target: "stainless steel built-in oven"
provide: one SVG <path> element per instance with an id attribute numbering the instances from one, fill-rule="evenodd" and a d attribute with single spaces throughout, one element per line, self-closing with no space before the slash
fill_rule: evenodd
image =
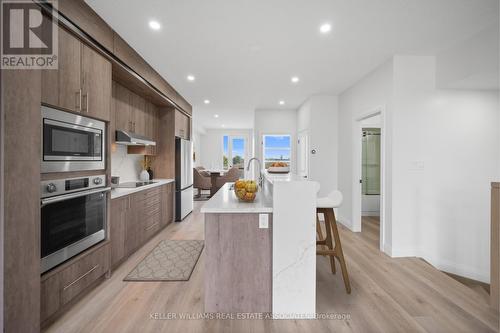
<path id="1" fill-rule="evenodd" d="M 100 170 L 105 168 L 105 123 L 101 121 L 54 109 L 46 106 L 41 106 L 42 122 L 42 151 L 41 172 L 45 173 L 52 172 L 78 171 L 85 170 Z"/>
<path id="2" fill-rule="evenodd" d="M 41 269 L 42 273 L 56 266 L 106 238 L 107 196 L 110 188 L 105 186 L 105 175 L 45 181 L 41 182 Z"/>

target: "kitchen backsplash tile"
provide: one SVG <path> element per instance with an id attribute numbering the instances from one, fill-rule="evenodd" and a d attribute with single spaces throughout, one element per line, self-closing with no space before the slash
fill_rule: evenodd
<path id="1" fill-rule="evenodd" d="M 141 167 L 140 163 L 144 156 L 140 155 L 127 154 L 127 146 L 123 145 L 117 145 L 111 155 L 111 170 L 112 176 L 120 176 L 120 182 L 135 181 L 139 179 L 139 174 L 141 171 Z"/>

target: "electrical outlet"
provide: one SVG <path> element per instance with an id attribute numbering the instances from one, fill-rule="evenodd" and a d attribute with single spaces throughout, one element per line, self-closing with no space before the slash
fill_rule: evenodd
<path id="1" fill-rule="evenodd" d="M 263 228 L 267 229 L 269 227 L 268 224 L 269 219 L 268 218 L 268 214 L 259 214 L 259 228 Z"/>

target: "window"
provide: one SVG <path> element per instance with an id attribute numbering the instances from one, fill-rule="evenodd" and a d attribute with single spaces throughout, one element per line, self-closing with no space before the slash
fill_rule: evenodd
<path id="1" fill-rule="evenodd" d="M 223 135 L 223 168 L 226 170 L 230 168 L 235 167 L 240 170 L 240 177 L 244 177 L 244 173 L 246 150 L 246 141 L 245 137 L 239 136 L 233 136 Z"/>
<path id="2" fill-rule="evenodd" d="M 263 149 L 264 165 L 266 170 L 273 162 L 285 162 L 289 167 L 291 163 L 291 135 L 264 135 L 262 145 L 263 143 Z"/>

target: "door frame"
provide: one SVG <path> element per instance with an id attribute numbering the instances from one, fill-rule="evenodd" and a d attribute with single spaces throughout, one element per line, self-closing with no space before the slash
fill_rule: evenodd
<path id="1" fill-rule="evenodd" d="M 299 158 L 301 154 L 299 149 L 300 143 L 300 138 L 305 135 L 306 139 L 305 157 L 306 159 L 306 174 L 304 178 L 309 178 L 310 174 L 310 161 L 309 154 L 310 138 L 309 131 L 307 130 L 303 130 L 297 133 L 297 173 L 301 177 L 300 172 L 299 167 L 300 169 L 300 163 Z"/>
<path id="2" fill-rule="evenodd" d="M 360 181 L 362 178 L 362 121 L 375 116 L 380 115 L 381 119 L 381 139 L 380 143 L 381 147 L 381 155 L 380 159 L 381 163 L 380 170 L 380 227 L 379 248 L 381 252 L 389 253 L 385 250 L 387 246 L 386 241 L 386 236 L 389 231 L 386 227 L 386 200 L 385 196 L 386 190 L 386 128 L 386 117 L 385 106 L 378 106 L 364 113 L 353 120 L 353 172 L 352 185 L 353 191 L 352 204 L 352 215 L 353 219 L 352 223 L 353 231 L 357 232 L 361 232 L 362 206 L 362 185 Z"/>

